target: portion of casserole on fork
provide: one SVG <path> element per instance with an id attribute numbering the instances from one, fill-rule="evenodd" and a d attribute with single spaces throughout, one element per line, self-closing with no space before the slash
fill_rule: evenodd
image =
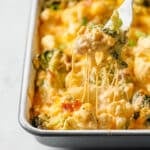
<path id="1" fill-rule="evenodd" d="M 31 124 L 35 127 L 42 129 L 66 130 L 97 129 L 150 129 L 150 35 L 150 4 L 145 0 L 134 0 L 134 19 L 131 27 L 126 36 L 120 29 L 122 23 L 117 12 L 111 18 L 114 23 L 111 29 L 107 29 L 103 28 L 105 24 L 112 14 L 113 10 L 121 4 L 124 0 L 45 0 L 41 11 L 40 18 L 39 32 L 40 42 L 40 48 L 37 55 L 33 59 L 33 65 L 36 71 L 36 75 L 34 89 L 34 94 L 30 116 Z"/>

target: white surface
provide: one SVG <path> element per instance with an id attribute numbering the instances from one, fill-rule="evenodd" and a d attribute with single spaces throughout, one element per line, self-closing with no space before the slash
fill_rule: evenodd
<path id="1" fill-rule="evenodd" d="M 56 150 L 55 148 L 51 148 L 44 146 L 40 144 L 35 140 L 33 136 L 27 133 L 19 126 L 18 121 L 17 115 L 18 111 L 19 96 L 20 92 L 21 80 L 23 65 L 23 60 L 25 48 L 25 44 L 27 25 L 30 7 L 31 0 L 0 0 L 0 149 L 3 150 L 46 150 Z"/>

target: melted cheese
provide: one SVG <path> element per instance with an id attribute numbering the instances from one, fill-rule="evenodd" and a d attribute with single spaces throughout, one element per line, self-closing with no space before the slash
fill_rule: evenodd
<path id="1" fill-rule="evenodd" d="M 108 49 L 116 44 L 116 40 L 112 37 L 102 32 L 98 27 L 106 22 L 111 15 L 114 9 L 121 4 L 122 0 L 108 0 L 84 0 L 78 1 L 62 1 L 58 8 L 44 8 L 41 13 L 40 18 L 39 32 L 40 40 L 40 48 L 39 50 L 40 56 L 32 62 L 36 62 L 36 70 L 37 72 L 35 82 L 35 94 L 33 101 L 31 112 L 31 121 L 34 126 L 43 129 L 65 130 L 96 129 L 149 129 L 150 127 L 149 122 L 150 108 L 144 105 L 149 100 L 150 94 L 150 56 L 149 37 L 144 37 L 139 40 L 138 44 L 133 47 L 127 45 L 122 52 L 123 60 L 128 63 L 128 68 L 124 69 L 119 68 L 118 64 L 108 52 Z M 136 6 L 135 3 L 133 8 L 138 8 L 138 13 L 136 9 L 134 9 L 134 18 L 132 26 L 129 31 L 129 39 L 135 42 L 138 40 L 137 31 L 144 31 L 144 34 L 150 33 L 149 27 L 150 21 L 149 8 L 143 8 L 143 6 Z M 46 50 L 53 52 L 54 54 L 60 52 L 59 58 L 52 55 L 51 61 L 47 55 Z M 137 91 L 143 91 L 145 92 L 138 92 L 145 95 L 139 96 L 136 95 Z M 49 66 L 45 69 L 40 67 L 42 62 L 45 66 Z M 93 31 L 92 29 L 94 25 L 95 29 Z M 77 45 L 73 46 L 75 42 Z M 142 102 L 146 99 L 146 102 Z M 136 98 L 134 103 L 135 96 Z"/>

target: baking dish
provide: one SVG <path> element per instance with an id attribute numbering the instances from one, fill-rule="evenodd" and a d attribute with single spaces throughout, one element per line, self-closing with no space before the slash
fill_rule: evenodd
<path id="1" fill-rule="evenodd" d="M 109 147 L 150 147 L 149 137 L 150 135 L 150 130 L 66 130 L 43 130 L 32 127 L 29 122 L 29 111 L 31 106 L 33 93 L 34 78 L 35 74 L 34 70 L 32 67 L 32 57 L 37 49 L 38 49 L 38 36 L 37 31 L 38 23 L 38 19 L 41 8 L 41 3 L 42 5 L 43 0 L 32 0 L 31 12 L 28 31 L 27 41 L 25 53 L 24 68 L 22 83 L 21 96 L 20 95 L 19 117 L 19 122 L 20 124 L 25 130 L 34 135 L 37 140 L 41 143 L 49 146 L 60 147 Z"/>

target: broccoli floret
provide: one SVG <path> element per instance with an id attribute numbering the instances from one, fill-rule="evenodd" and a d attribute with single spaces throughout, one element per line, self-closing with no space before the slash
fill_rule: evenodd
<path id="1" fill-rule="evenodd" d="M 50 60 L 52 59 L 54 52 L 54 50 L 50 50 L 52 51 L 46 51 L 40 55 L 39 56 L 40 67 L 44 70 L 48 68 Z"/>
<path id="2" fill-rule="evenodd" d="M 36 56 L 33 60 L 33 64 L 36 69 L 49 70 L 51 71 L 58 70 L 60 60 L 62 56 L 62 52 L 60 50 L 56 50 L 57 49 L 53 50 L 48 50 L 44 52 L 37 57 Z"/>
<path id="3" fill-rule="evenodd" d="M 40 128 L 42 127 L 43 120 L 37 116 L 33 117 L 31 120 L 31 124 L 33 127 Z"/>
<path id="4" fill-rule="evenodd" d="M 118 31 L 107 28 L 104 28 L 103 31 L 107 34 L 108 34 L 114 38 L 115 38 L 116 42 L 116 43 L 109 51 L 112 57 L 117 60 L 118 64 L 119 64 L 120 68 L 124 68 L 128 67 L 127 63 L 124 61 L 123 60 L 121 56 L 122 49 L 127 42 L 127 40 L 126 33 L 120 32 L 122 31 L 116 32 Z"/>
<path id="5" fill-rule="evenodd" d="M 128 67 L 127 63 L 124 61 L 123 60 L 121 56 L 122 49 L 127 42 L 126 32 L 122 32 L 120 28 L 122 25 L 122 21 L 119 17 L 119 13 L 116 11 L 115 11 L 112 16 L 111 19 L 111 23 L 107 28 L 105 27 L 103 28 L 103 32 L 113 37 L 114 39 L 115 37 L 116 43 L 112 48 L 111 46 L 110 52 L 111 56 L 115 59 L 116 59 L 120 67 L 120 68 L 124 68 Z"/>
<path id="6" fill-rule="evenodd" d="M 143 100 L 143 105 L 146 106 L 150 107 L 150 95 L 144 95 Z"/>
<path id="7" fill-rule="evenodd" d="M 66 62 L 67 56 L 61 51 L 57 49 L 53 49 L 55 50 L 46 51 L 42 53 L 37 57 L 33 59 L 33 63 L 35 68 L 39 74 L 39 75 L 36 82 L 37 87 L 40 87 L 46 84 L 47 83 L 51 85 L 53 87 L 59 87 L 63 88 L 65 84 L 65 77 L 68 71 L 70 71 L 70 67 L 69 69 L 67 65 L 69 65 L 70 62 Z M 52 77 L 50 81 L 47 81 L 47 75 L 48 73 Z M 55 84 L 56 82 L 57 84 L 57 85 Z"/>
<path id="8" fill-rule="evenodd" d="M 150 95 L 147 94 L 142 91 L 139 91 L 135 93 L 132 99 L 132 103 L 136 105 L 136 104 L 140 105 L 141 109 L 143 107 L 150 107 Z"/>
<path id="9" fill-rule="evenodd" d="M 48 50 L 39 55 L 34 57 L 33 60 L 33 64 L 34 68 L 38 70 L 39 69 L 47 70 L 46 69 L 48 68 L 49 64 L 50 61 L 53 55 L 54 51 L 53 50 L 49 51 Z"/>
<path id="10" fill-rule="evenodd" d="M 84 16 L 81 21 L 81 25 L 86 26 L 88 24 L 88 20 L 86 16 Z"/>
<path id="11" fill-rule="evenodd" d="M 46 128 L 46 124 L 49 122 L 50 117 L 48 115 L 44 114 L 39 114 L 41 115 L 35 116 L 30 120 L 32 121 L 30 121 L 32 126 L 37 128 L 44 129 Z"/>

